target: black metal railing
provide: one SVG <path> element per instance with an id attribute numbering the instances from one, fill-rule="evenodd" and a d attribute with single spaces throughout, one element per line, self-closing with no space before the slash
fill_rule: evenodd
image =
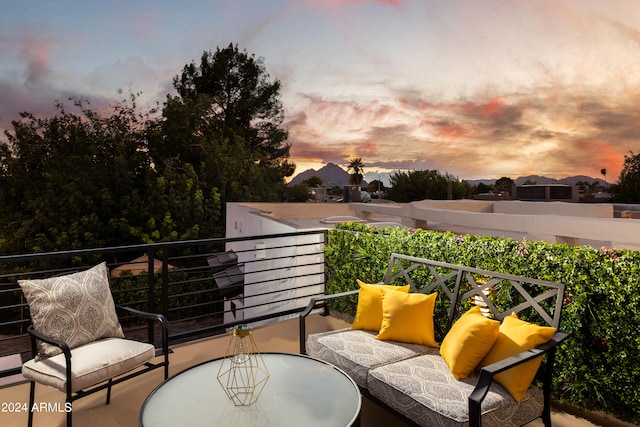
<path id="1" fill-rule="evenodd" d="M 163 314 L 170 320 L 170 344 L 224 332 L 237 324 L 252 323 L 294 315 L 303 310 L 310 298 L 324 293 L 324 247 L 327 231 L 310 231 L 235 238 L 208 239 L 43 253 L 0 256 L 0 358 L 17 354 L 24 360 L 31 357 L 30 343 L 26 330 L 31 323 L 28 307 L 19 285 L 18 280 L 45 278 L 82 270 L 104 261 L 110 270 L 110 284 L 115 304 Z M 143 324 L 128 315 L 120 318 L 126 335 L 155 343 L 159 342 L 159 335 L 153 324 Z M 20 367 L 14 366 L 0 371 L 0 378 L 20 372 Z"/>

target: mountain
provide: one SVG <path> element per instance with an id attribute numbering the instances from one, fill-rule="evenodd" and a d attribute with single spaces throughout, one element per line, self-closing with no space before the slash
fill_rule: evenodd
<path id="1" fill-rule="evenodd" d="M 299 184 L 303 181 L 315 176 L 319 177 L 322 181 L 324 187 L 329 187 L 349 185 L 349 173 L 334 163 L 329 163 L 318 170 L 313 169 L 309 169 L 298 174 L 287 185 L 292 185 Z M 533 182 L 537 184 L 559 184 L 574 185 L 578 182 L 583 182 L 592 183 L 597 180 L 604 187 L 611 185 L 602 179 L 582 175 L 567 177 L 560 179 L 555 179 L 537 175 L 530 175 L 528 176 L 519 177 L 514 180 L 517 185 L 522 185 L 526 182 Z M 474 186 L 483 183 L 487 185 L 493 185 L 496 181 L 497 179 L 488 179 L 466 180 L 470 185 Z M 364 180 L 362 186 L 368 185 Z"/>
<path id="2" fill-rule="evenodd" d="M 574 185 L 578 182 L 586 182 L 590 184 L 596 181 L 603 187 L 609 187 L 611 184 L 602 179 L 598 178 L 589 177 L 589 176 L 580 175 L 578 176 L 567 177 L 557 181 L 563 184 Z"/>
<path id="3" fill-rule="evenodd" d="M 309 169 L 298 174 L 287 185 L 292 185 L 299 184 L 308 179 L 314 176 L 316 176 L 322 180 L 323 186 L 329 188 L 329 187 L 349 185 L 350 174 L 340 167 L 332 163 L 328 163 L 327 165 L 316 171 L 315 169 Z"/>
<path id="4" fill-rule="evenodd" d="M 598 181 L 603 187 L 608 187 L 610 184 L 601 179 L 582 175 L 567 177 L 561 179 L 557 179 L 536 175 L 531 175 L 527 176 L 519 177 L 514 180 L 516 185 L 520 186 L 525 184 L 525 182 L 530 182 L 538 184 L 559 184 L 574 185 L 579 182 L 593 183 L 594 181 Z M 467 180 L 468 183 L 473 186 L 483 183 L 487 185 L 494 185 L 497 179 L 479 179 L 477 180 Z"/>

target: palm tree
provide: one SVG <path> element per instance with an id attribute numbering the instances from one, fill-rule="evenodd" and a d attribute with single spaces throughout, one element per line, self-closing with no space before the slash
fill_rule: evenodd
<path id="1" fill-rule="evenodd" d="M 605 185 L 606 183 L 606 178 L 607 170 L 606 168 L 602 168 L 600 172 L 604 177 Z"/>
<path id="2" fill-rule="evenodd" d="M 347 170 L 352 172 L 350 175 L 350 184 L 355 185 L 360 185 L 363 179 L 363 171 L 365 166 L 362 162 L 362 158 L 357 158 L 349 160 L 349 164 Z"/>

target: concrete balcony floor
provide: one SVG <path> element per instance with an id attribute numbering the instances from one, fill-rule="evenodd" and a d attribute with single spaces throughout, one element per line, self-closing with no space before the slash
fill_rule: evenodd
<path id="1" fill-rule="evenodd" d="M 146 397 L 163 379 L 162 370 L 157 370 L 116 386 L 112 389 L 111 404 L 105 405 L 106 390 L 76 401 L 73 406 L 74 413 L 73 418 L 75 427 L 135 427 L 139 425 L 139 411 Z M 228 336 L 224 335 L 172 346 L 174 352 L 171 355 L 170 375 L 174 375 L 187 368 L 201 362 L 223 356 L 227 349 Z M 299 353 L 298 318 L 259 327 L 254 330 L 254 337 L 260 350 L 266 352 L 280 352 Z M 27 413 L 7 412 L 10 403 L 28 405 L 29 388 L 27 382 L 0 388 L 0 402 L 3 406 L 0 410 L 0 425 L 4 427 L 27 426 Z M 363 398 L 363 406 L 361 414 L 361 426 L 366 427 L 405 427 L 406 424 L 384 409 Z M 345 322 L 330 316 L 310 315 L 307 324 L 308 332 L 313 333 L 340 328 L 349 326 Z M 552 417 L 554 427 L 587 427 L 599 425 L 559 410 L 553 410 Z M 55 427 L 67 425 L 65 413 L 44 412 L 34 414 L 34 425 L 38 427 Z M 36 403 L 59 403 L 60 408 L 64 408 L 64 395 L 56 390 L 39 385 L 36 389 Z M 526 427 L 543 427 L 542 420 L 536 420 Z"/>

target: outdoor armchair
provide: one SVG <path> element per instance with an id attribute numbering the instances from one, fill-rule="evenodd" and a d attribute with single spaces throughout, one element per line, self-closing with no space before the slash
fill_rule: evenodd
<path id="1" fill-rule="evenodd" d="M 163 315 L 144 312 L 127 307 L 117 307 L 130 314 L 160 323 L 162 330 L 162 347 L 157 353 L 154 345 L 125 338 L 117 316 L 109 285 L 107 265 L 103 263 L 86 271 L 45 279 L 19 281 L 28 303 L 33 323 L 28 329 L 31 339 L 33 358 L 23 364 L 22 375 L 30 381 L 29 416 L 27 425 L 32 426 L 36 383 L 47 385 L 66 394 L 65 409 L 67 416 L 67 426 L 72 426 L 72 405 L 75 400 L 107 388 L 106 405 L 110 402 L 112 386 L 147 372 L 164 367 L 164 379 L 168 378 L 169 357 L 168 340 L 168 321 Z M 160 361 L 151 361 L 161 355 Z"/>

